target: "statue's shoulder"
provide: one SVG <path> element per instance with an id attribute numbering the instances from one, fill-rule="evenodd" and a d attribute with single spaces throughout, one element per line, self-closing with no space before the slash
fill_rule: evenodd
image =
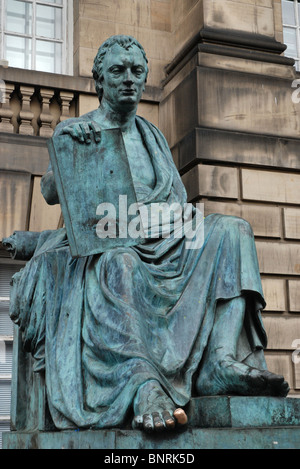
<path id="1" fill-rule="evenodd" d="M 138 125 L 139 126 L 145 129 L 146 129 L 157 136 L 158 136 L 164 140 L 165 140 L 165 138 L 163 134 L 159 128 L 151 122 L 146 119 L 143 117 L 137 115 L 136 118 Z"/>
<path id="2" fill-rule="evenodd" d="M 145 129 L 146 129 L 156 136 L 161 142 L 161 143 L 169 149 L 169 147 L 165 137 L 161 130 L 155 125 L 143 117 L 139 116 L 136 116 L 136 119 L 139 126 L 144 128 Z"/>
<path id="3" fill-rule="evenodd" d="M 156 131 L 159 131 L 159 129 L 152 123 L 145 118 L 141 116 L 137 115 L 136 116 L 136 120 L 139 125 L 145 126 Z"/>

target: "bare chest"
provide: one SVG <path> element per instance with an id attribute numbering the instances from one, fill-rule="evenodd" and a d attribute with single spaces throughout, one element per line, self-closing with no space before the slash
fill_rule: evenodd
<path id="1" fill-rule="evenodd" d="M 140 135 L 132 135 L 123 135 L 124 142 L 131 170 L 133 180 L 134 184 L 142 184 L 147 186 L 153 189 L 155 184 L 155 174 L 149 153 L 148 152 Z"/>

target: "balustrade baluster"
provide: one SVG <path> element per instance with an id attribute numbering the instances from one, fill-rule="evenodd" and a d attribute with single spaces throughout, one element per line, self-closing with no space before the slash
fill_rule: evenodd
<path id="1" fill-rule="evenodd" d="M 34 115 L 30 108 L 30 104 L 31 98 L 35 90 L 34 87 L 22 86 L 20 88 L 20 92 L 22 99 L 22 105 L 21 110 L 19 116 L 20 124 L 19 129 L 19 133 L 25 135 L 34 135 L 34 129 L 32 125 L 32 121 L 34 117 Z"/>
<path id="2" fill-rule="evenodd" d="M 74 97 L 74 93 L 65 91 L 60 91 L 59 95 L 61 100 L 61 111 L 60 122 L 61 122 L 69 118 L 70 118 L 70 104 Z"/>
<path id="3" fill-rule="evenodd" d="M 15 87 L 14 84 L 6 83 L 2 87 L 1 91 L 2 97 L 2 104 L 0 104 L 0 132 L 5 132 L 12 133 L 14 132 L 14 128 L 12 123 L 11 122 L 13 116 L 13 112 L 11 108 L 10 101 L 11 94 L 13 93 Z"/>
<path id="4" fill-rule="evenodd" d="M 51 126 L 52 123 L 54 118 L 50 111 L 50 102 L 54 94 L 54 90 L 41 88 L 40 93 L 42 100 L 42 108 L 41 113 L 38 120 L 39 125 L 41 126 L 39 134 L 40 136 L 50 138 L 53 134 L 53 130 Z"/>

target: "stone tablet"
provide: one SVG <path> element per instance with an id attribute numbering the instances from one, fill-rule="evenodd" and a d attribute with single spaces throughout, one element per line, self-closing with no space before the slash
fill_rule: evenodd
<path id="1" fill-rule="evenodd" d="M 49 139 L 48 148 L 70 247 L 72 257 L 83 257 L 107 251 L 115 247 L 136 245 L 144 241 L 143 235 L 135 238 L 128 236 L 127 226 L 134 217 L 138 224 L 139 215 L 137 211 L 136 215 L 127 216 L 127 208 L 133 204 L 137 204 L 137 200 L 125 147 L 120 129 L 110 129 L 101 131 L 101 141 L 97 144 L 93 138 L 90 144 L 76 142 L 70 135 L 62 135 Z M 143 227 L 140 223 L 141 233 Z"/>

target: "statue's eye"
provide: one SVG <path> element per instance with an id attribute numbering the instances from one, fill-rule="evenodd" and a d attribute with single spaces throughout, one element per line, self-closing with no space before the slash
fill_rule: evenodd
<path id="1" fill-rule="evenodd" d="M 119 66 L 115 66 L 111 68 L 110 71 L 112 74 L 117 75 L 123 72 L 123 68 Z"/>
<path id="2" fill-rule="evenodd" d="M 132 70 L 135 75 L 139 77 L 140 76 L 144 73 L 144 68 L 139 66 L 140 67 L 133 67 L 133 69 Z"/>

